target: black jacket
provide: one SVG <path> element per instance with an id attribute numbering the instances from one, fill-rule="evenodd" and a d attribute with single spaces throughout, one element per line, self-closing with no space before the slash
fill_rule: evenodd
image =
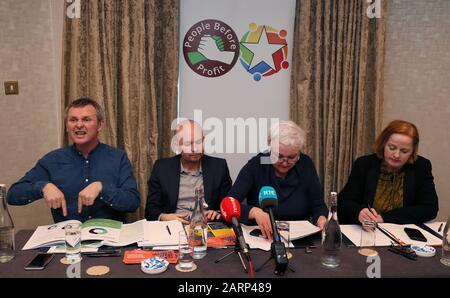
<path id="1" fill-rule="evenodd" d="M 400 224 L 405 224 L 422 223 L 434 219 L 438 211 L 438 199 L 435 188 L 431 162 L 427 159 L 419 156 L 414 164 L 408 164 L 404 165 L 404 169 L 405 173 L 403 207 L 381 214 L 385 222 Z M 338 196 L 338 212 L 339 222 L 345 224 L 355 224 L 359 223 L 358 216 L 361 210 L 368 207 L 368 205 L 373 206 L 380 170 L 382 160 L 377 157 L 376 154 L 360 157 L 354 162 L 348 182 Z"/>
<path id="2" fill-rule="evenodd" d="M 180 163 L 181 154 L 173 157 L 157 160 L 154 165 L 153 169 L 148 181 L 148 193 L 145 212 L 145 216 L 147 220 L 157 220 L 161 213 L 175 213 L 179 195 L 180 173 L 181 168 Z M 222 199 L 226 196 L 231 186 L 232 182 L 229 174 L 229 170 L 225 159 L 217 158 L 205 155 L 202 155 L 202 162 L 203 183 L 205 195 L 205 201 L 209 206 L 208 210 L 218 210 Z"/>

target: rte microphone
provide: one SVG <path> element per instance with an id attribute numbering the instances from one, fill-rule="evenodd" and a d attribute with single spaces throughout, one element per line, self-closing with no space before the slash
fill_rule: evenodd
<path id="1" fill-rule="evenodd" d="M 242 251 L 248 260 L 250 258 L 249 253 L 248 246 L 245 241 L 243 234 L 242 229 L 240 225 L 239 220 L 241 212 L 240 208 L 240 204 L 238 200 L 232 197 L 225 197 L 221 202 L 220 206 L 221 214 L 225 221 L 232 224 L 233 229 L 240 247 L 241 253 Z"/>
<path id="2" fill-rule="evenodd" d="M 268 212 L 270 219 L 272 227 L 273 237 L 273 241 L 271 245 L 271 257 L 275 259 L 275 274 L 280 275 L 284 275 L 285 270 L 288 266 L 288 259 L 284 243 L 281 240 L 276 224 L 274 217 L 274 210 L 278 204 L 278 200 L 276 192 L 274 188 L 270 186 L 263 186 L 259 193 L 259 202 L 260 206 L 264 211 Z"/>

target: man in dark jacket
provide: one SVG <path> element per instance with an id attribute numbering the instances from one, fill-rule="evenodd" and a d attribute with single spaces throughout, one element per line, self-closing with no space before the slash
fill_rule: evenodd
<path id="1" fill-rule="evenodd" d="M 148 194 L 145 214 L 146 220 L 178 220 L 185 224 L 189 222 L 189 219 L 195 205 L 195 189 L 203 189 L 206 203 L 209 209 L 206 213 L 208 220 L 215 220 L 220 218 L 219 208 L 222 198 L 226 196 L 231 186 L 231 180 L 226 160 L 213 157 L 203 154 L 204 140 L 203 132 L 199 124 L 191 120 L 185 120 L 177 126 L 173 141 L 176 150 L 182 152 L 174 157 L 161 159 L 156 161 L 148 181 Z"/>

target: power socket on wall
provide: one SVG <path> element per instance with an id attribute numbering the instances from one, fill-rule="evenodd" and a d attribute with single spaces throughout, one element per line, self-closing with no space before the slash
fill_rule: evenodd
<path id="1" fill-rule="evenodd" d="M 19 94 L 19 90 L 18 81 L 5 81 L 4 84 L 5 91 L 5 95 L 17 95 Z"/>

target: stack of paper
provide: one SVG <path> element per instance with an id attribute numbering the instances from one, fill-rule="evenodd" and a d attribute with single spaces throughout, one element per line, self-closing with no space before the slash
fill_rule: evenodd
<path id="1" fill-rule="evenodd" d="M 179 232 L 185 231 L 183 225 L 180 221 L 176 220 L 170 221 L 149 221 L 145 222 L 144 227 L 144 239 L 138 243 L 138 247 L 151 247 L 154 249 L 178 249 L 179 236 Z"/>

